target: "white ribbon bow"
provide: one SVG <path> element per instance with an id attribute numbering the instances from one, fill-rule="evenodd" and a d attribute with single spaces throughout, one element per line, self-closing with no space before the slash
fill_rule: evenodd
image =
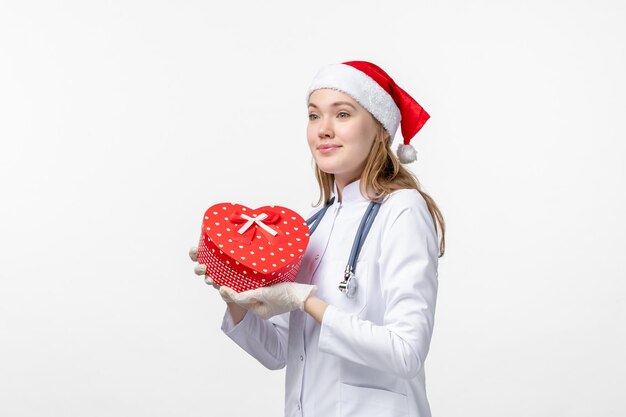
<path id="1" fill-rule="evenodd" d="M 238 233 L 243 235 L 253 223 L 255 223 L 273 236 L 277 236 L 277 232 L 262 222 L 269 216 L 265 212 L 255 217 L 251 217 L 245 214 L 241 214 L 241 218 L 242 218 L 248 221 L 238 230 Z"/>

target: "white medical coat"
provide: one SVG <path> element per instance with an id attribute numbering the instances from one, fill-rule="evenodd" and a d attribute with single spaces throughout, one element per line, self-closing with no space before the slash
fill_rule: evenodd
<path id="1" fill-rule="evenodd" d="M 406 189 L 393 192 L 383 203 L 364 243 L 356 265 L 355 272 L 358 288 L 354 298 L 349 298 L 337 288 L 346 266 L 358 226 L 369 202 L 360 192 L 360 180 L 344 186 L 341 203 L 334 200 L 310 239 L 296 281 L 318 286 L 316 296 L 328 303 L 321 325 L 306 313 L 298 310 L 264 320 L 250 312 L 235 326 L 227 309 L 222 324 L 223 332 L 268 369 L 280 369 L 286 366 L 285 397 L 285 417 L 409 416 L 431 417 L 425 386 L 424 362 L 428 352 L 433 329 L 438 281 L 438 243 L 434 224 L 424 199 L 418 191 Z"/>

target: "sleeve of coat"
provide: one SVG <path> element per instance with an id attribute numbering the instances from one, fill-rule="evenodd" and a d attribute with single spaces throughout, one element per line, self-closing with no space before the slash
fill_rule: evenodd
<path id="1" fill-rule="evenodd" d="M 322 320 L 318 350 L 367 366 L 390 372 L 407 379 L 415 377 L 421 369 L 429 349 L 433 326 L 437 291 L 438 243 L 433 222 L 424 200 L 401 209 L 386 227 L 382 236 L 379 262 L 381 285 L 385 308 L 383 324 L 379 325 L 347 313 L 332 305 L 328 305 Z"/>
<path id="2" fill-rule="evenodd" d="M 243 319 L 236 326 L 234 323 L 228 309 L 226 309 L 221 328 L 226 335 L 244 350 L 256 359 L 264 366 L 269 369 L 274 370 L 283 368 L 286 363 L 289 320 L 290 313 L 287 313 L 275 316 L 265 321 L 251 312 L 247 312 Z"/>

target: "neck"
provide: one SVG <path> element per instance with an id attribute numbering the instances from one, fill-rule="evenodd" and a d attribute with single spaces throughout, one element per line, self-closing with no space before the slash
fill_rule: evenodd
<path id="1" fill-rule="evenodd" d="M 353 182 L 357 181 L 360 177 L 352 178 L 338 178 L 336 175 L 335 180 L 335 181 L 337 188 L 337 201 L 340 202 L 342 201 L 342 192 L 345 186 Z"/>

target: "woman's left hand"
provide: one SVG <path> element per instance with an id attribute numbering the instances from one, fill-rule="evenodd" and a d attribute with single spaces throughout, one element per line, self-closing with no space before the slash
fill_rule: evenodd
<path id="1" fill-rule="evenodd" d="M 222 285 L 219 290 L 221 295 L 224 300 L 230 300 L 252 312 L 262 318 L 267 319 L 271 317 L 298 309 L 304 310 L 304 301 L 318 289 L 315 285 L 310 285 L 293 282 L 285 282 L 246 291 L 239 293 L 230 288 Z"/>

